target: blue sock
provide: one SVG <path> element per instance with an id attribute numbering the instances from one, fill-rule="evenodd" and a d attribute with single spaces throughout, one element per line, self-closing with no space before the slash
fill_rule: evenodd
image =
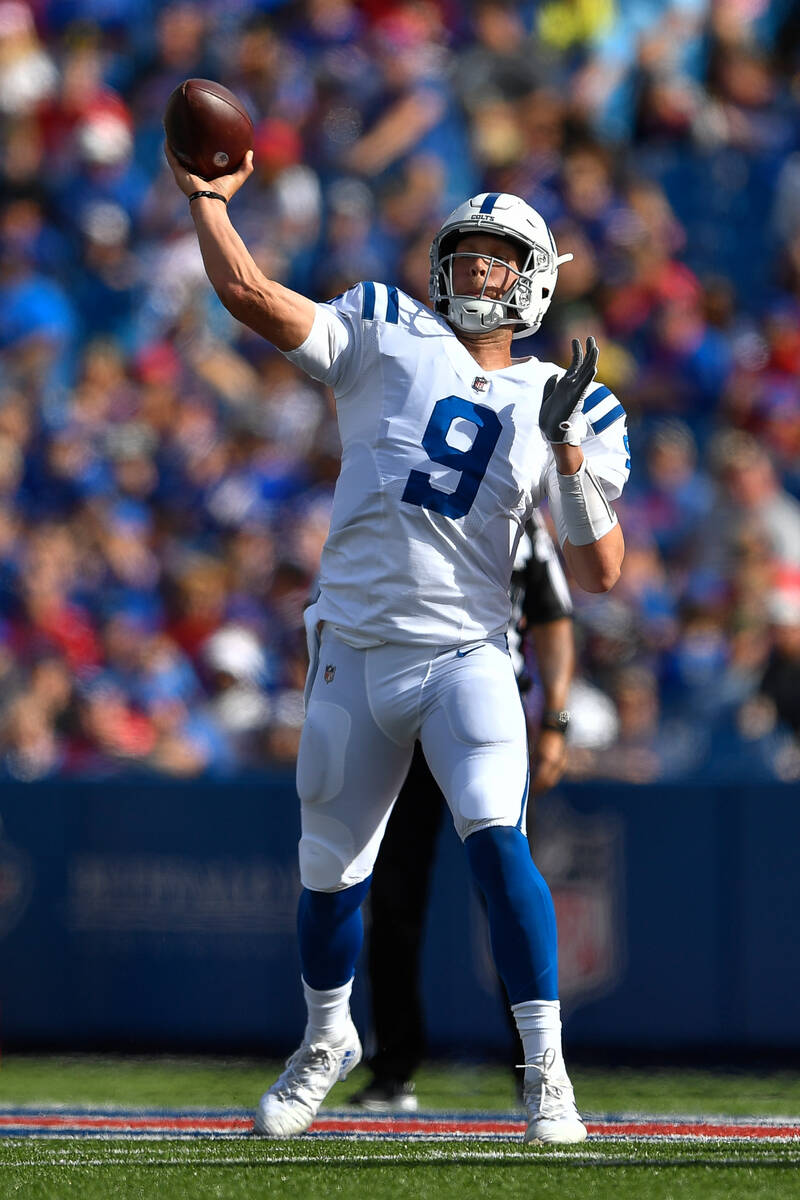
<path id="1" fill-rule="evenodd" d="M 352 978 L 363 940 L 361 905 L 368 892 L 371 881 L 371 875 L 366 879 L 346 889 L 331 893 L 303 889 L 298 906 L 298 933 L 302 975 L 305 982 L 314 990 L 327 990 L 342 986 Z"/>
<path id="2" fill-rule="evenodd" d="M 491 827 L 467 836 L 465 847 L 472 872 L 486 899 L 492 949 L 496 966 L 505 986 L 511 1005 L 531 1000 L 554 1000 L 558 998 L 556 914 L 549 888 L 533 862 L 525 835 L 514 827 Z"/>

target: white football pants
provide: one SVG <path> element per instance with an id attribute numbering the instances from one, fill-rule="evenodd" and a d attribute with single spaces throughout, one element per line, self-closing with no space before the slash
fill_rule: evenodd
<path id="1" fill-rule="evenodd" d="M 301 802 L 302 833 L 299 850 L 302 885 L 312 890 L 334 892 L 357 884 L 371 873 L 389 815 L 407 774 L 415 739 L 420 738 L 425 757 L 452 813 L 456 829 L 462 840 L 475 831 L 493 826 L 524 826 L 528 781 L 527 728 L 504 636 L 455 649 L 391 644 L 360 650 L 342 642 L 326 623 L 314 672 L 297 763 L 297 787 Z"/>

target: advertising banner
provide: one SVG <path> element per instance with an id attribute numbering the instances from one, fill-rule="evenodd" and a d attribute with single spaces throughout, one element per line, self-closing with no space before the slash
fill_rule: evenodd
<path id="1" fill-rule="evenodd" d="M 295 931 L 299 822 L 293 776 L 278 774 L 223 782 L 180 782 L 142 778 L 4 785 L 0 807 L 0 1039 L 5 1047 L 209 1050 L 283 1054 L 297 1044 L 304 1022 Z M 561 996 L 570 1047 L 642 1049 L 800 1046 L 800 957 L 796 927 L 800 888 L 794 848 L 800 843 L 800 810 L 794 788 L 777 785 L 758 789 L 576 785 L 562 787 L 539 803 L 534 857 L 552 889 L 559 923 Z M 510 1046 L 502 996 L 491 961 L 485 918 L 468 876 L 463 848 L 450 827 L 441 833 L 423 954 L 423 981 L 430 1051 L 476 1057 L 507 1052 Z M 354 995 L 354 1012 L 361 1029 L 368 1032 L 366 984 L 361 970 Z"/>

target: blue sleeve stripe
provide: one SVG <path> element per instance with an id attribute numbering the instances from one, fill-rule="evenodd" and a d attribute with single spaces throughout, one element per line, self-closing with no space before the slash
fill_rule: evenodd
<path id="1" fill-rule="evenodd" d="M 611 394 L 610 389 L 604 386 L 600 386 L 584 400 L 583 409 L 584 414 L 590 411 L 602 400 Z"/>
<path id="2" fill-rule="evenodd" d="M 373 282 L 363 282 L 363 289 L 362 319 L 369 320 L 373 320 L 375 305 L 375 286 Z"/>
<path id="3" fill-rule="evenodd" d="M 387 323 L 391 323 L 398 324 L 399 308 L 398 288 L 393 286 L 388 288 L 388 293 L 386 317 Z"/>
<path id="4" fill-rule="evenodd" d="M 626 458 L 625 465 L 626 469 L 630 471 L 631 467 L 631 462 L 630 458 Z"/>
<path id="5" fill-rule="evenodd" d="M 619 419 L 625 417 L 625 411 L 620 403 L 602 417 L 595 423 L 590 423 L 595 435 L 599 434 Z"/>
<path id="6" fill-rule="evenodd" d="M 481 214 L 488 214 L 492 212 L 493 208 L 501 193 L 489 193 L 484 199 L 479 210 Z"/>

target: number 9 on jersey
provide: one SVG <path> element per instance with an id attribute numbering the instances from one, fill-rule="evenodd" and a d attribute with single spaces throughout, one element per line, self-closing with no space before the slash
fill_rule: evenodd
<path id="1" fill-rule="evenodd" d="M 422 439 L 422 445 L 431 461 L 461 472 L 461 477 L 453 493 L 444 491 L 432 485 L 430 474 L 415 469 L 410 472 L 402 497 L 403 501 L 417 505 L 454 519 L 464 517 L 471 508 L 502 429 L 501 421 L 494 410 L 453 395 L 437 400 Z M 454 421 L 460 417 L 477 425 L 477 433 L 471 446 L 464 450 L 451 446 L 446 439 Z"/>

